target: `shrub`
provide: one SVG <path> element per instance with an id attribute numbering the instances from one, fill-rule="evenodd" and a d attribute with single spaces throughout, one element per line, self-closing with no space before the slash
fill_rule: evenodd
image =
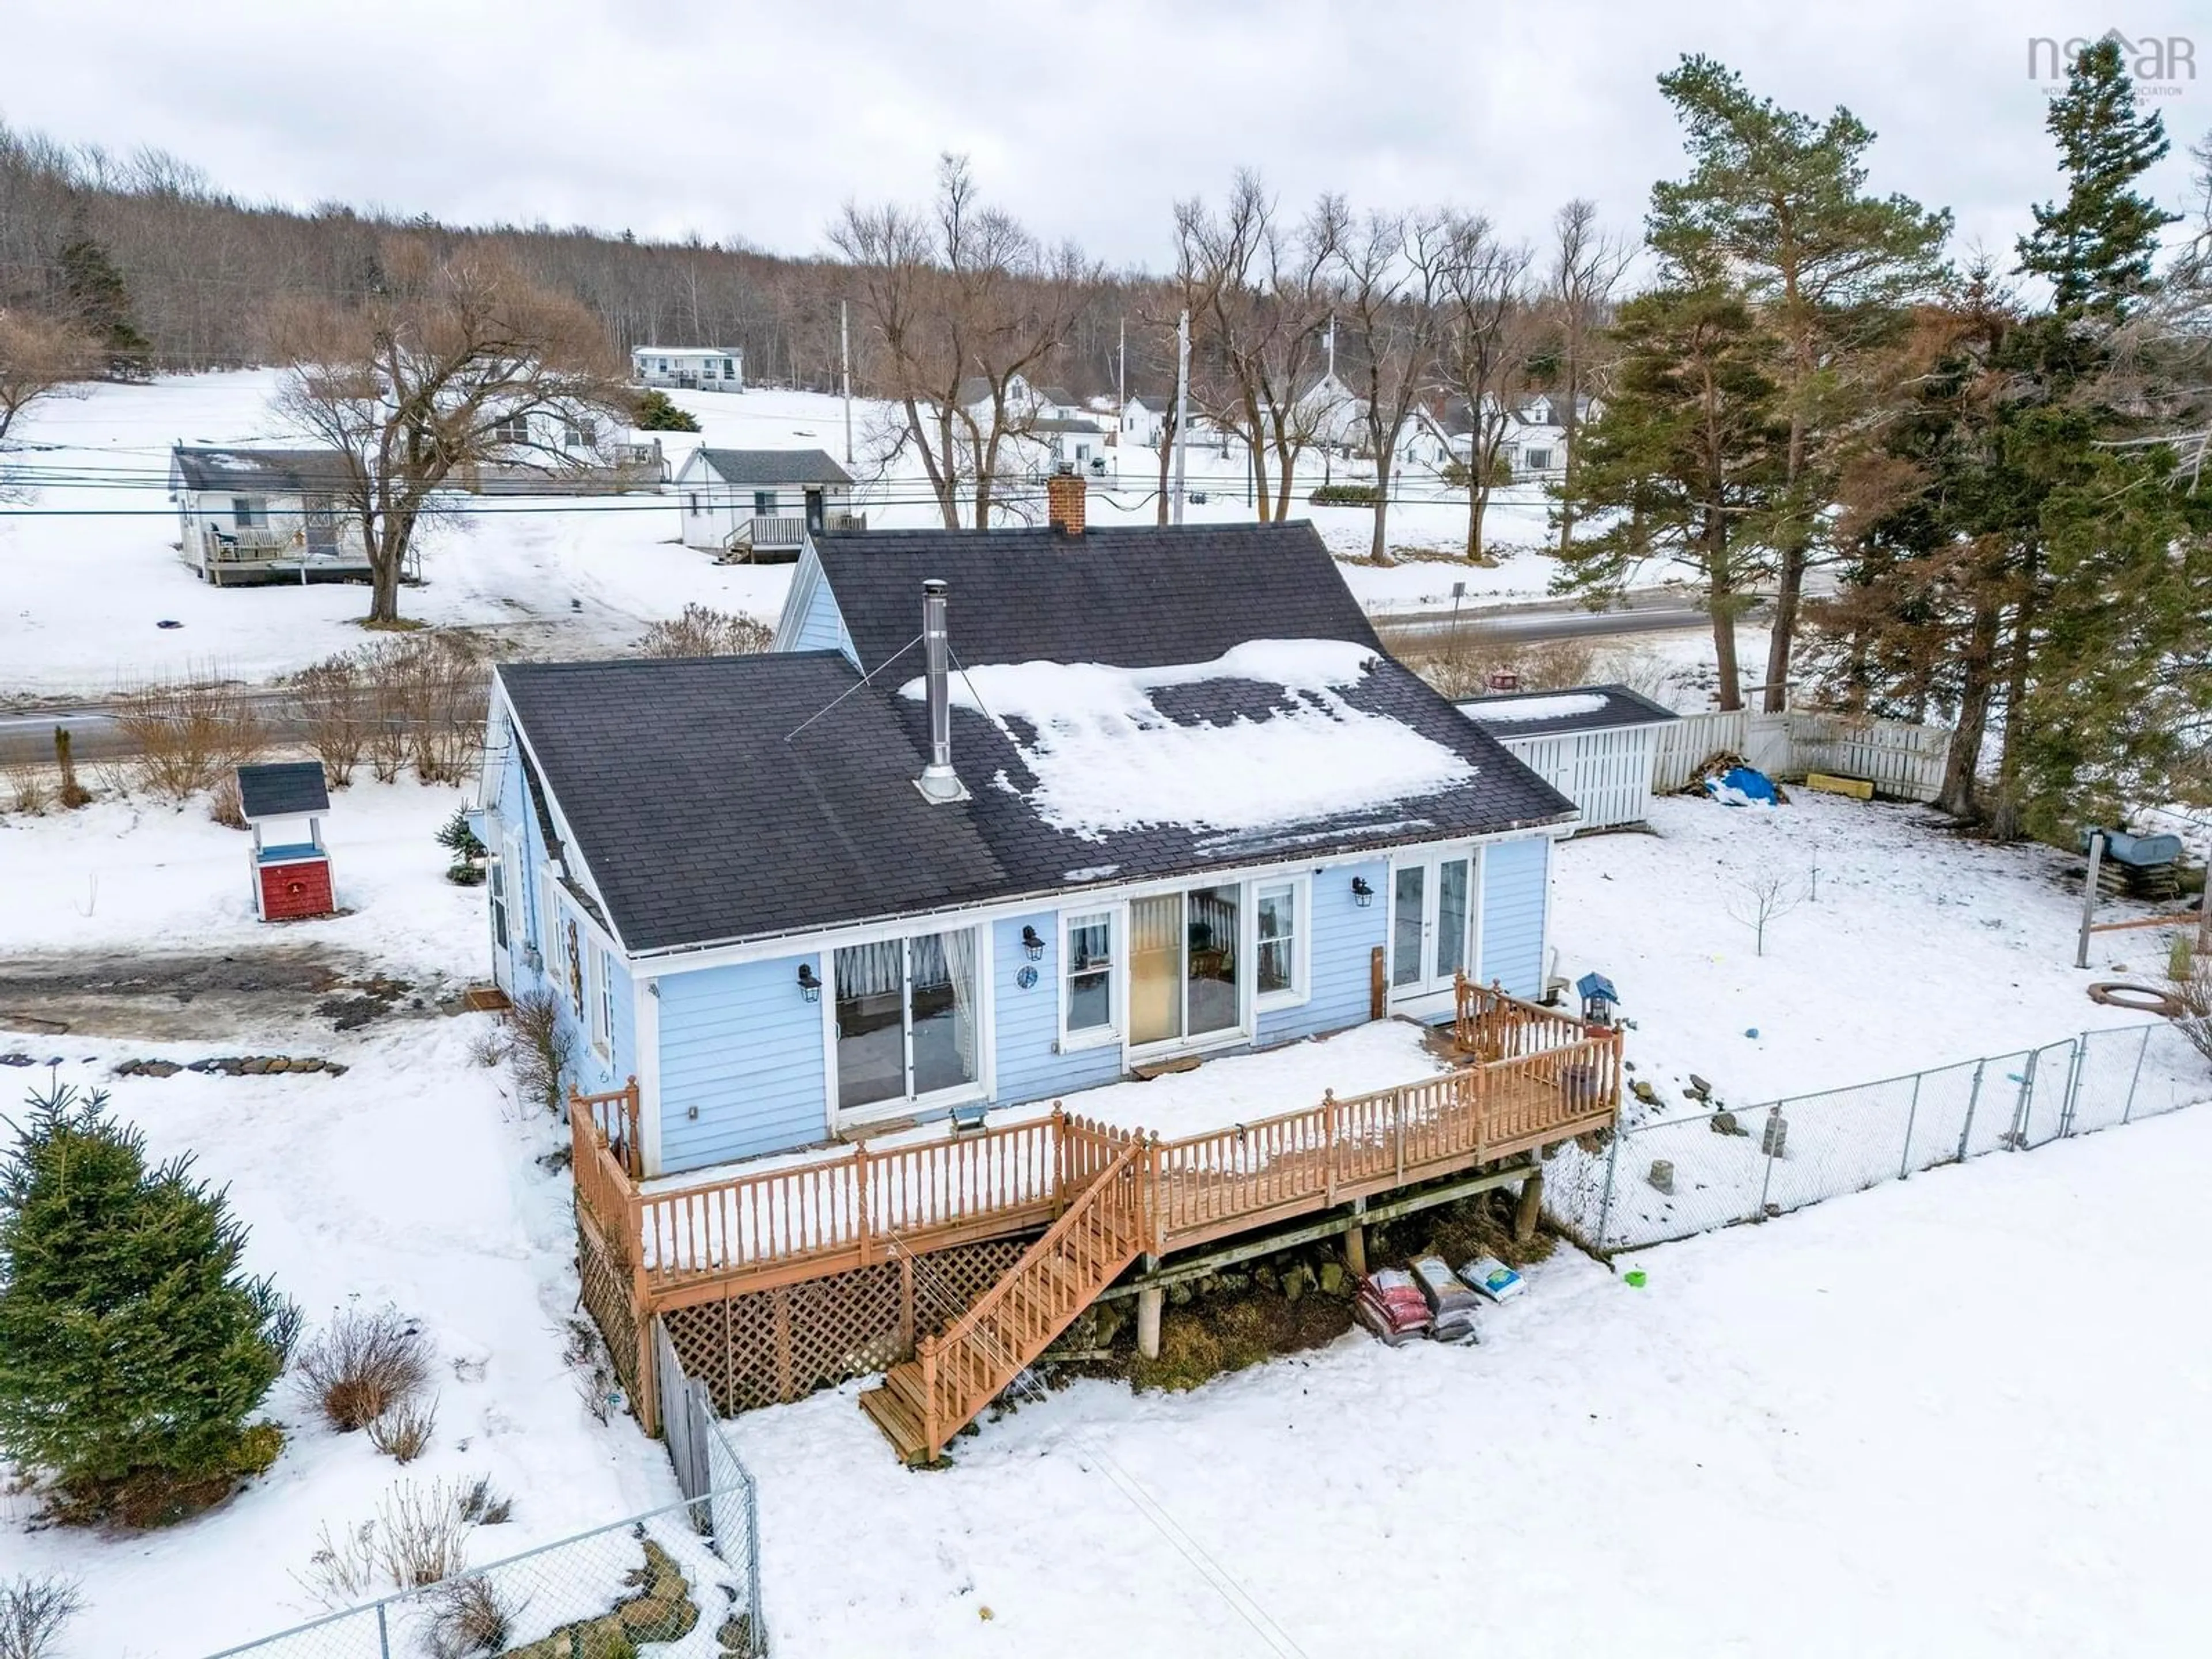
<path id="1" fill-rule="evenodd" d="M 487 1577 L 478 1575 L 451 1579 L 438 1586 L 428 1598 L 430 1612 L 424 1627 L 424 1639 L 434 1659 L 470 1659 L 503 1653 L 507 1650 L 514 1620 L 524 1608 L 509 1605 L 502 1592 Z"/>
<path id="2" fill-rule="evenodd" d="M 526 1097 L 541 1101 L 550 1111 L 559 1113 L 563 1103 L 564 1081 L 573 1056 L 574 1036 L 562 1021 L 561 1000 L 552 991 L 539 988 L 516 998 L 507 1018 L 514 1036 L 513 1049 L 518 1086 Z"/>
<path id="3" fill-rule="evenodd" d="M 82 1606 L 76 1582 L 55 1577 L 36 1577 L 26 1575 L 0 1585 L 0 1659 L 49 1659 L 58 1653 L 59 1633 Z"/>
<path id="4" fill-rule="evenodd" d="M 2204 1059 L 2212 1062 L 2212 955 L 2179 954 L 2169 963 L 2170 970 L 2181 969 L 2173 975 L 2172 993 L 2182 1011 L 2174 1021 L 2186 1038 Z M 2208 893 L 2205 902 L 2212 903 L 2212 893 Z"/>
<path id="5" fill-rule="evenodd" d="M 376 1310 L 343 1310 L 301 1352 L 298 1364 L 299 1373 L 328 1423 L 343 1432 L 364 1428 L 390 1411 L 410 1402 L 428 1383 L 429 1366 L 425 1346 L 411 1327 L 392 1307 Z"/>
<path id="6" fill-rule="evenodd" d="M 1379 498 L 1379 490 L 1372 484 L 1346 483 L 1328 483 L 1316 488 L 1309 496 L 1310 504 L 1319 506 L 1373 507 Z"/>
<path id="7" fill-rule="evenodd" d="M 38 816 L 45 811 L 49 802 L 49 790 L 43 774 L 37 767 L 17 764 L 8 769 L 7 775 L 10 810 L 28 816 Z"/>
<path id="8" fill-rule="evenodd" d="M 212 787 L 236 766 L 258 759 L 268 745 L 267 728 L 245 687 L 237 684 L 178 679 L 148 683 L 122 692 L 115 701 L 114 726 L 137 752 L 131 768 L 137 785 L 156 796 L 179 803 Z"/>
<path id="9" fill-rule="evenodd" d="M 611 1421 L 618 1396 L 619 1381 L 606 1346 L 596 1328 L 587 1320 L 572 1316 L 566 1324 L 563 1358 L 569 1366 L 580 1402 L 595 1419 L 605 1425 Z"/>
<path id="10" fill-rule="evenodd" d="M 661 390 L 649 388 L 638 398 L 632 424 L 639 430 L 696 433 L 701 429 L 697 418 L 689 411 L 678 405 Z"/>
<path id="11" fill-rule="evenodd" d="M 504 1524 L 511 1519 L 514 1500 L 497 1492 L 488 1477 L 479 1477 L 462 1493 L 461 1508 L 463 1516 L 473 1524 L 487 1526 Z"/>
<path id="12" fill-rule="evenodd" d="M 107 1120 L 103 1091 L 80 1099 L 75 1086 L 56 1083 L 30 1096 L 31 1112 L 0 1170 L 0 1455 L 50 1484 L 64 1518 L 84 1522 L 111 1515 L 132 1525 L 166 1522 L 217 1501 L 274 1459 L 283 1439 L 274 1426 L 249 1430 L 246 1421 L 279 1375 L 286 1304 L 268 1282 L 240 1271 L 247 1231 L 229 1212 L 225 1195 L 193 1179 L 189 1157 L 147 1168 L 143 1134 Z"/>
<path id="13" fill-rule="evenodd" d="M 250 827 L 243 811 L 242 797 L 234 770 L 218 781 L 210 795 L 209 815 L 213 821 L 225 827 L 243 830 Z"/>
<path id="14" fill-rule="evenodd" d="M 382 1589 L 417 1589 L 452 1578 L 466 1571 L 466 1544 L 474 1524 L 463 1512 L 464 1489 L 456 1483 L 441 1481 L 428 1485 L 402 1481 L 386 1492 L 374 1516 L 333 1535 L 327 1522 L 318 1528 L 318 1545 L 296 1581 L 327 1608 L 340 1610 L 355 1606 Z"/>
<path id="15" fill-rule="evenodd" d="M 488 1068 L 496 1066 L 509 1058 L 513 1052 L 513 1045 L 509 1035 L 501 1024 L 494 1023 L 475 1031 L 468 1041 L 468 1055 L 473 1064 Z"/>
<path id="16" fill-rule="evenodd" d="M 75 766 L 71 732 L 64 726 L 58 725 L 54 731 L 53 739 L 58 779 L 56 793 L 57 802 L 65 810 L 74 811 L 88 804 L 92 799 L 91 793 L 81 784 Z"/>
<path id="17" fill-rule="evenodd" d="M 403 1466 L 417 1459 L 429 1446 L 435 1425 L 438 1405 L 434 1399 L 428 1402 L 404 1400 L 395 1403 L 366 1425 L 368 1437 L 375 1449 Z"/>
<path id="18" fill-rule="evenodd" d="M 649 657 L 682 658 L 758 653 L 768 650 L 775 637 L 772 626 L 741 614 L 718 611 L 696 603 L 687 603 L 678 618 L 652 623 L 636 647 L 640 653 Z"/>
<path id="19" fill-rule="evenodd" d="M 332 788 L 346 787 L 361 759 L 368 736 L 369 716 L 360 659 L 353 653 L 341 653 L 296 673 L 292 679 L 308 742 L 323 764 L 326 784 Z"/>

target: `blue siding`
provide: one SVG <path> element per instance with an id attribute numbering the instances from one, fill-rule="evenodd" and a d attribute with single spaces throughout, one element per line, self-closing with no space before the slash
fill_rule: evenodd
<path id="1" fill-rule="evenodd" d="M 1121 1075 L 1121 1049 L 1118 1042 L 1057 1054 L 1059 1000 L 1064 993 L 1060 979 L 1060 939 L 1058 916 L 1053 911 L 996 923 L 994 933 L 994 986 L 997 1062 L 996 1101 L 1009 1104 L 1052 1097 L 1115 1080 Z M 1042 958 L 1032 963 L 1025 955 L 1020 937 L 1024 926 L 1033 927 L 1046 944 Z M 1038 981 L 1026 991 L 1018 983 L 1021 969 L 1034 966 Z"/>
<path id="2" fill-rule="evenodd" d="M 793 651 L 837 650 L 857 664 L 856 654 L 834 594 L 810 544 L 805 550 L 793 575 L 792 599 L 804 606 L 789 638 L 781 642 L 781 648 Z"/>
<path id="3" fill-rule="evenodd" d="M 1259 1013 L 1258 1040 L 1264 1046 L 1364 1023 L 1370 1013 L 1370 952 L 1385 943 L 1388 911 L 1382 896 L 1388 892 L 1388 864 L 1379 861 L 1356 866 L 1330 867 L 1313 876 L 1310 884 L 1311 917 L 1301 919 L 1310 933 L 1310 972 L 1312 997 L 1306 1004 Z M 1361 909 L 1353 900 L 1351 885 L 1355 877 L 1364 878 L 1378 896 L 1371 907 Z"/>
<path id="4" fill-rule="evenodd" d="M 1545 908 L 1551 843 L 1547 839 L 1532 838 L 1492 844 L 1484 852 L 1480 979 L 1486 983 L 1495 981 L 1510 994 L 1534 1000 L 1542 994 Z"/>
<path id="5" fill-rule="evenodd" d="M 803 1000 L 795 985 L 801 960 L 820 975 L 826 968 L 820 957 L 810 955 L 663 975 L 659 980 L 661 1153 L 663 1171 L 671 1173 L 817 1143 L 826 1138 L 827 1083 L 822 1005 Z"/>

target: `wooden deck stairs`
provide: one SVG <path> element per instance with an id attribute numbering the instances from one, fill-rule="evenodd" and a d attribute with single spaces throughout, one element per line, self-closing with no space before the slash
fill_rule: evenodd
<path id="1" fill-rule="evenodd" d="M 1141 1135 L 1123 1148 L 1000 1281 L 939 1334 L 920 1338 L 915 1358 L 890 1367 L 881 1384 L 861 1394 L 858 1402 L 908 1463 L 929 1462 L 1144 1251 L 1146 1243 L 1142 1159 L 1146 1148 Z M 927 1272 L 927 1261 L 915 1257 L 915 1271 Z"/>

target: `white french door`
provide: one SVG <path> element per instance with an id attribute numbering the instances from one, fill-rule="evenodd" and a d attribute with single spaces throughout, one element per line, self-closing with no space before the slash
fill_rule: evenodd
<path id="1" fill-rule="evenodd" d="M 1395 860 L 1391 868 L 1388 954 L 1390 1000 L 1401 1002 L 1450 989 L 1459 972 L 1471 970 L 1477 860 L 1463 852 L 1447 855 L 1424 855 Z"/>

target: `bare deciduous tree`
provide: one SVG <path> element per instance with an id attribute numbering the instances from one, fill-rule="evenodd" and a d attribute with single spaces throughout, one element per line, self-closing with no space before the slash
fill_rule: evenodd
<path id="1" fill-rule="evenodd" d="M 1324 362 L 1323 339 L 1332 307 L 1328 267 L 1341 227 L 1342 204 L 1327 198 L 1298 226 L 1285 225 L 1257 173 L 1240 170 L 1220 211 L 1195 198 L 1176 204 L 1178 270 L 1199 304 L 1194 307 L 1193 399 L 1212 421 L 1247 443 L 1261 521 L 1288 516 L 1297 458 L 1314 443 L 1318 422 L 1328 412 L 1309 396 Z M 1275 493 L 1269 500 L 1271 464 Z"/>
<path id="2" fill-rule="evenodd" d="M 1598 224 L 1596 204 L 1583 198 L 1569 201 L 1554 217 L 1553 253 L 1546 291 L 1557 331 L 1558 384 L 1565 450 L 1571 457 L 1577 437 L 1584 399 L 1598 391 L 1607 352 L 1604 332 L 1610 321 L 1613 293 L 1635 255 L 1635 245 L 1604 232 Z M 1558 510 L 1559 551 L 1563 557 L 1571 548 L 1576 517 L 1573 501 L 1563 499 Z"/>
<path id="3" fill-rule="evenodd" d="M 470 246 L 443 256 L 421 238 L 392 238 L 381 251 L 380 287 L 356 307 L 311 301 L 284 307 L 271 326 L 278 360 L 287 367 L 276 404 L 295 428 L 344 457 L 345 500 L 361 535 L 372 575 L 371 623 L 398 622 L 398 587 L 418 527 L 471 468 L 519 453 L 556 473 L 582 464 L 568 446 L 536 435 L 545 425 L 626 421 L 630 400 L 603 329 L 581 303 L 535 285 L 499 253 Z"/>
<path id="4" fill-rule="evenodd" d="M 0 309 L 0 448 L 5 448 L 17 418 L 36 402 L 59 393 L 98 372 L 100 365 L 89 341 L 64 323 L 28 311 Z"/>
<path id="5" fill-rule="evenodd" d="M 1739 874 L 1735 890 L 1727 901 L 1729 916 L 1754 931 L 1756 955 L 1763 957 L 1765 933 L 1770 925 L 1797 907 L 1808 896 L 1807 882 L 1795 872 L 1772 864 L 1761 864 Z"/>
<path id="6" fill-rule="evenodd" d="M 1503 242 L 1482 215 L 1458 215 L 1449 223 L 1449 251 L 1445 262 L 1438 362 L 1439 381 L 1465 406 L 1469 450 L 1466 464 L 1470 506 L 1465 556 L 1473 563 L 1492 562 L 1484 548 L 1484 520 L 1492 490 L 1502 475 L 1504 441 L 1516 408 L 1530 385 L 1530 361 L 1539 349 L 1544 327 L 1525 285 L 1531 256 L 1526 246 Z"/>
<path id="7" fill-rule="evenodd" d="M 1386 538 L 1389 492 L 1398 441 L 1416 407 L 1432 395 L 1437 385 L 1437 342 L 1454 240 L 1449 218 L 1441 212 L 1371 213 L 1357 224 L 1340 208 L 1327 216 L 1336 226 L 1330 266 L 1352 339 L 1354 363 L 1347 380 L 1358 401 L 1365 441 L 1376 468 L 1371 556 L 1377 563 L 1393 562 Z"/>
<path id="8" fill-rule="evenodd" d="M 1075 319 L 1101 273 L 1072 243 L 1048 248 L 1009 214 L 980 204 L 967 158 L 946 154 L 940 161 L 938 197 L 927 213 L 891 203 L 868 209 L 848 203 L 830 240 L 854 268 L 860 312 L 876 338 L 878 390 L 899 407 L 905 419 L 896 442 L 915 447 L 948 528 L 989 526 L 996 489 L 1036 413 L 1017 389 L 1036 378 L 1066 345 Z"/>

